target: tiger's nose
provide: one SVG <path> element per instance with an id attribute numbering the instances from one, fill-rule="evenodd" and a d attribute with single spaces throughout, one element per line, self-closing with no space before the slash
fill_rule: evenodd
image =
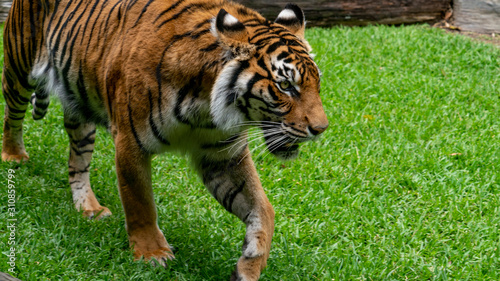
<path id="1" fill-rule="evenodd" d="M 313 126 L 309 126 L 308 129 L 311 134 L 315 136 L 320 134 L 322 133 L 328 128 L 329 124 L 327 122 L 326 125 Z"/>

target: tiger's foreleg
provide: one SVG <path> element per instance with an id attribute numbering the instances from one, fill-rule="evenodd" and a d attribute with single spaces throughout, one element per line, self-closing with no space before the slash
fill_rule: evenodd
<path id="1" fill-rule="evenodd" d="M 204 183 L 208 189 L 221 205 L 222 205 L 230 212 L 234 214 L 246 224 L 246 233 L 242 249 L 242 255 L 239 259 L 236 268 L 231 277 L 231 280 L 255 280 L 259 279 L 260 274 L 266 265 L 270 250 L 272 237 L 274 232 L 274 211 L 264 192 L 252 160 L 248 153 L 248 147 L 239 156 L 225 161 L 211 159 L 210 156 L 201 157 L 194 159 L 203 179 Z"/>
<path id="2" fill-rule="evenodd" d="M 29 102 L 30 93 L 26 90 L 22 89 L 21 91 L 16 90 L 16 85 L 13 85 L 12 79 L 6 79 L 8 70 L 4 69 L 2 84 L 3 93 L 6 103 L 5 111 L 4 115 L 3 136 L 2 152 L 1 155 L 3 161 L 14 161 L 19 163 L 28 160 L 29 158 L 24 146 L 23 137 L 23 122 Z"/>
<path id="3" fill-rule="evenodd" d="M 154 258 L 161 266 L 166 266 L 166 261 L 174 258 L 173 253 L 163 234 L 159 228 L 157 222 L 157 214 L 153 194 L 151 179 L 151 155 L 143 152 L 138 146 L 133 136 L 113 132 L 115 141 L 116 154 L 115 158 L 119 187 L 120 196 L 125 213 L 126 227 L 130 244 L 133 248 L 135 261 L 143 257 L 155 264 Z"/>
<path id="4" fill-rule="evenodd" d="M 69 172 L 69 180 L 72 191 L 73 201 L 77 210 L 82 211 L 84 216 L 90 218 L 95 218 L 99 219 L 111 215 L 109 209 L 100 205 L 95 196 L 90 186 L 89 173 L 90 162 L 94 148 L 96 129 L 95 125 L 88 123 L 84 124 L 77 122 L 73 122 L 65 118 L 64 125 L 69 137 L 70 141 Z"/>

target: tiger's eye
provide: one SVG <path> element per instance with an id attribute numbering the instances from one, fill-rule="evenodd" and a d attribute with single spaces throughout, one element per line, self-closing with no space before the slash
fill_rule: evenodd
<path id="1" fill-rule="evenodd" d="M 281 83 L 280 81 L 280 85 L 281 89 L 285 90 L 289 88 L 290 86 L 290 82 L 288 81 L 282 81 Z"/>

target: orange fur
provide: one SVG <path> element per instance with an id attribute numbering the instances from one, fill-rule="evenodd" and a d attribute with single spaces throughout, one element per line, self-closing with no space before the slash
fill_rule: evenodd
<path id="1" fill-rule="evenodd" d="M 304 38 L 305 23 L 302 11 L 296 5 L 288 5 L 273 23 L 254 11 L 229 1 L 159 0 L 63 1 L 43 0 L 15 0 L 5 27 L 5 68 L 2 86 L 7 105 L 5 115 L 2 155 L 4 161 L 23 161 L 28 159 L 22 137 L 22 122 L 30 100 L 33 106 L 33 118 L 41 119 L 47 111 L 50 93 L 57 95 L 63 104 L 65 128 L 70 139 L 69 178 L 75 205 L 85 216 L 100 218 L 112 214 L 107 208 L 100 205 L 90 187 L 89 167 L 94 146 L 96 124 L 110 128 L 116 147 L 116 169 L 129 239 L 135 258 L 153 259 L 164 265 L 174 255 L 158 226 L 151 181 L 151 155 L 168 151 L 180 151 L 188 154 L 207 188 L 220 204 L 243 221 L 247 229 L 241 257 L 231 278 L 235 280 L 256 280 L 267 263 L 274 229 L 274 211 L 263 190 L 248 149 L 246 130 L 254 125 L 262 128 L 269 151 L 278 157 L 288 159 L 297 156 L 299 143 L 315 139 L 329 126 L 319 95 L 319 71 L 310 54 L 310 46 Z M 28 16 L 19 19 L 20 13 Z"/>

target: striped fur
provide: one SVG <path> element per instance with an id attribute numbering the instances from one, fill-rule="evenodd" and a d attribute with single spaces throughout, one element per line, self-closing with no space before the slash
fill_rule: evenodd
<path id="1" fill-rule="evenodd" d="M 319 71 L 310 54 L 310 46 L 304 38 L 305 19 L 302 10 L 295 5 L 288 4 L 273 23 L 256 12 L 238 4 L 220 0 L 82 0 L 14 0 L 5 28 L 4 37 L 5 62 L 2 83 L 6 103 L 2 155 L 4 161 L 28 161 L 22 137 L 22 123 L 30 102 L 34 120 L 43 118 L 49 106 L 49 94 L 57 95 L 64 108 L 64 124 L 70 140 L 69 179 L 75 205 L 85 216 L 98 218 L 110 215 L 109 209 L 100 205 L 90 187 L 89 170 L 95 140 L 96 124 L 111 130 L 116 148 L 116 167 L 121 198 L 126 217 L 126 227 L 135 258 L 153 259 L 163 265 L 174 256 L 157 224 L 157 215 L 151 185 L 151 155 L 168 151 L 180 151 L 189 155 L 207 188 L 222 206 L 242 220 L 247 228 L 241 257 L 231 278 L 235 280 L 257 280 L 267 261 L 274 229 L 274 211 L 264 193 L 248 149 L 247 130 L 253 126 L 261 127 L 269 152 L 286 160 L 297 156 L 299 143 L 314 139 L 329 126 L 319 96 Z"/>

